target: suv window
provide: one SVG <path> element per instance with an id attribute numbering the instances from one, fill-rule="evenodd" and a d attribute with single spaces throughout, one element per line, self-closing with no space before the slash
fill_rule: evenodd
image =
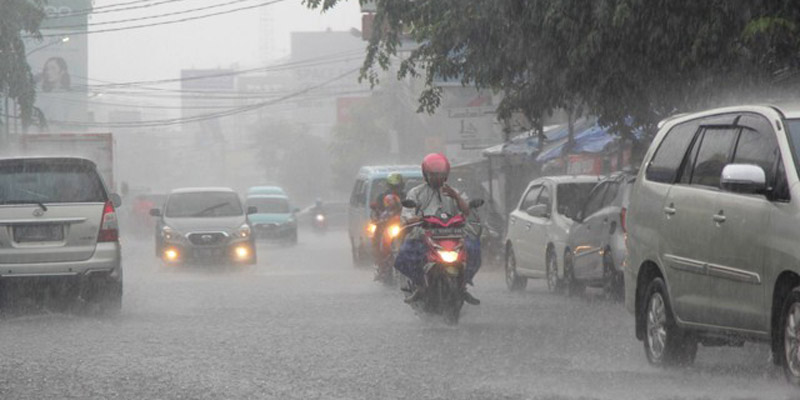
<path id="1" fill-rule="evenodd" d="M 608 187 L 608 182 L 603 182 L 598 185 L 593 189 L 584 209 L 582 217 L 584 218 L 594 213 L 602 208 L 604 196 Z"/>
<path id="2" fill-rule="evenodd" d="M 779 157 L 779 150 L 777 140 L 770 124 L 765 118 L 753 115 L 744 115 L 740 120 L 738 124 L 743 126 L 737 145 L 733 162 L 741 164 L 751 164 L 760 166 L 764 171 L 766 175 L 766 181 L 771 187 L 774 183 L 776 163 Z"/>
<path id="3" fill-rule="evenodd" d="M 537 205 L 542 204 L 546 205 L 549 212 L 550 209 L 551 201 L 551 195 L 549 190 L 547 187 L 543 187 L 541 192 L 537 200 Z"/>
<path id="4" fill-rule="evenodd" d="M 525 211 L 536 203 L 538 196 L 541 191 L 542 187 L 541 185 L 537 185 L 530 188 L 530 189 L 525 195 L 521 204 L 519 208 L 520 210 Z"/>
<path id="5" fill-rule="evenodd" d="M 356 181 L 351 198 L 351 205 L 355 206 L 364 205 L 366 200 L 365 199 L 365 194 L 364 192 L 366 187 L 366 183 L 364 179 L 360 179 Z"/>
<path id="6" fill-rule="evenodd" d="M 668 132 L 656 151 L 647 168 L 646 173 L 646 178 L 652 181 L 666 183 L 674 183 L 679 168 L 686 152 L 699 127 L 699 121 L 695 120 L 682 123 L 675 126 Z"/>
<path id="7" fill-rule="evenodd" d="M 101 179 L 96 171 L 90 164 L 52 160 L 20 160 L 0 164 L 0 204 L 15 204 L 35 202 L 48 203 L 101 203 L 106 201 L 107 197 Z"/>
<path id="8" fill-rule="evenodd" d="M 738 128 L 728 127 L 706 127 L 699 142 L 699 147 L 693 169 L 692 170 L 690 182 L 694 185 L 700 185 L 718 188 L 719 186 L 722 169 L 728 164 L 733 145 L 737 137 Z"/>

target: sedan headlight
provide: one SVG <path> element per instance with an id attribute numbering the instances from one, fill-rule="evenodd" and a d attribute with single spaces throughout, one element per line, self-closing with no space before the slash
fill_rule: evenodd
<path id="1" fill-rule="evenodd" d="M 165 225 L 165 226 L 162 227 L 161 233 L 162 237 L 166 240 L 180 240 L 182 239 L 182 235 L 171 227 Z"/>
<path id="2" fill-rule="evenodd" d="M 250 226 L 246 224 L 244 224 L 235 232 L 234 236 L 245 239 L 250 237 L 252 232 Z"/>

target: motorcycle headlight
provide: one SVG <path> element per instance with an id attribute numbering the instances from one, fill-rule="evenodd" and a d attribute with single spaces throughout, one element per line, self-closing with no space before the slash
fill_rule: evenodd
<path id="1" fill-rule="evenodd" d="M 373 237 L 376 231 L 377 227 L 377 225 L 373 223 L 368 223 L 366 230 L 369 238 Z"/>
<path id="2" fill-rule="evenodd" d="M 458 259 L 459 253 L 456 251 L 442 250 L 438 250 L 439 257 L 440 257 L 443 262 L 448 263 L 453 263 L 457 261 Z"/>
<path id="3" fill-rule="evenodd" d="M 315 217 L 318 222 L 323 222 L 325 220 L 325 216 L 321 214 L 317 214 L 316 217 Z"/>
<path id="4" fill-rule="evenodd" d="M 171 227 L 165 225 L 165 226 L 162 227 L 161 233 L 162 237 L 166 240 L 180 240 L 182 239 L 182 235 Z"/>
<path id="5" fill-rule="evenodd" d="M 401 229 L 400 225 L 393 225 L 389 227 L 388 231 L 389 235 L 391 238 L 395 238 L 400 234 L 401 230 Z"/>
<path id="6" fill-rule="evenodd" d="M 234 236 L 245 239 L 250 237 L 251 233 L 251 229 L 249 225 L 245 224 L 244 224 L 235 232 Z"/>

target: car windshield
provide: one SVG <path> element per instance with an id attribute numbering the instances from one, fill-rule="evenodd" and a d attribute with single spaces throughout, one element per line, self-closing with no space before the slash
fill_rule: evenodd
<path id="1" fill-rule="evenodd" d="M 287 199 L 283 198 L 247 198 L 246 203 L 247 207 L 256 207 L 259 214 L 286 214 L 290 212 L 290 207 Z"/>
<path id="2" fill-rule="evenodd" d="M 105 202 L 107 198 L 100 177 L 92 167 L 86 164 L 80 164 L 45 161 L 9 163 L 0 165 L 0 204 L 51 203 L 66 203 Z"/>
<path id="3" fill-rule="evenodd" d="M 557 189 L 557 199 L 558 201 L 557 210 L 560 214 L 570 218 L 575 218 L 577 214 L 583 207 L 592 189 L 596 186 L 596 182 L 591 182 L 589 183 L 576 183 L 560 184 Z"/>
<path id="4" fill-rule="evenodd" d="M 243 214 L 242 208 L 238 195 L 234 193 L 222 192 L 195 192 L 193 193 L 182 193 L 174 194 L 169 197 L 165 212 L 165 216 L 171 218 L 216 217 L 226 217 L 239 216 Z"/>

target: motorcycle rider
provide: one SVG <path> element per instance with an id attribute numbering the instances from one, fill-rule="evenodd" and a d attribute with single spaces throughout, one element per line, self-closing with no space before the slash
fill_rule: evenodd
<path id="1" fill-rule="evenodd" d="M 443 154 L 431 153 L 424 158 L 422 164 L 422 171 L 425 182 L 409 191 L 406 198 L 414 201 L 418 206 L 414 209 L 404 208 L 403 217 L 407 224 L 415 222 L 425 215 L 434 215 L 440 213 L 451 215 L 460 213 L 469 218 L 470 209 L 465 197 L 446 184 L 450 169 L 449 161 Z M 415 284 L 415 290 L 405 301 L 410 303 L 420 298 L 425 284 L 423 267 L 425 260 L 427 249 L 422 237 L 424 233 L 420 227 L 416 227 L 409 231 L 396 259 L 395 268 L 410 279 Z M 465 246 L 467 253 L 467 263 L 465 271 L 465 281 L 471 283 L 481 264 L 480 242 L 478 237 L 470 233 L 472 229 L 466 229 Z M 463 288 L 464 301 L 473 305 L 480 304 L 480 300 L 472 296 L 466 289 L 466 284 Z"/>
<path id="2" fill-rule="evenodd" d="M 383 235 L 384 224 L 381 221 L 381 217 L 386 210 L 385 201 L 389 196 L 396 196 L 400 201 L 404 200 L 406 195 L 404 191 L 405 185 L 405 181 L 402 174 L 396 172 L 392 172 L 387 177 L 386 181 L 387 189 L 376 197 L 376 199 L 371 205 L 373 211 L 372 215 L 372 219 L 376 225 L 376 228 L 372 238 L 373 254 L 378 255 L 380 251 L 381 239 Z"/>

